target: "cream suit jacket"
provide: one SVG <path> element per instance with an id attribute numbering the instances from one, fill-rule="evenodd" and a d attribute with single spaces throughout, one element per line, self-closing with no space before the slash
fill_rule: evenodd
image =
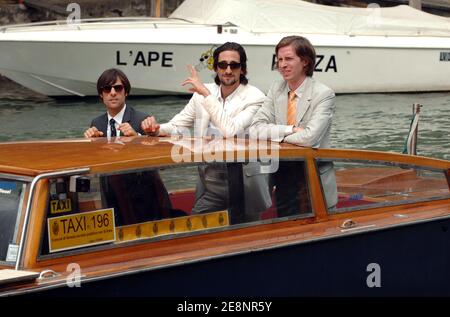
<path id="1" fill-rule="evenodd" d="M 226 100 L 224 105 L 220 92 L 220 86 L 213 84 L 205 84 L 211 94 L 207 98 L 195 93 L 183 110 L 172 118 L 169 122 L 160 126 L 160 134 L 175 134 L 190 135 L 189 128 L 194 127 L 194 136 L 199 137 L 207 136 L 209 127 L 211 122 L 219 131 L 222 137 L 244 137 L 248 130 L 253 118 L 265 99 L 265 94 L 252 85 L 240 85 Z M 256 163 L 243 164 L 243 183 L 245 195 L 245 207 L 247 215 L 256 214 L 268 208 L 272 203 L 268 185 L 267 175 L 259 173 L 259 165 L 255 168 Z M 195 211 L 202 211 L 197 203 L 201 200 L 205 209 L 211 205 L 209 201 L 203 202 L 202 197 L 207 192 L 224 192 L 224 198 L 228 190 L 224 180 L 216 179 L 215 170 L 202 165 L 199 169 L 199 179 L 197 183 Z"/>
<path id="2" fill-rule="evenodd" d="M 232 137 L 236 135 L 240 136 L 247 132 L 254 116 L 265 99 L 265 95 L 258 89 L 251 85 L 240 85 L 231 95 L 227 97 L 229 104 L 227 108 L 219 101 L 220 97 L 220 86 L 212 83 L 205 85 L 211 93 L 207 98 L 195 93 L 181 112 L 176 115 L 167 123 L 161 124 L 159 135 L 172 134 L 178 134 L 189 135 L 189 128 L 194 127 L 194 136 L 199 137 L 206 136 L 210 122 L 214 124 L 219 130 L 223 137 Z"/>

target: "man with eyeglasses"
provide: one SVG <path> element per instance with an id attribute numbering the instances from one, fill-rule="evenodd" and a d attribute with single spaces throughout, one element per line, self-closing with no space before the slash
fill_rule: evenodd
<path id="1" fill-rule="evenodd" d="M 228 42 L 216 48 L 213 54 L 213 67 L 216 74 L 214 83 L 204 84 L 200 79 L 194 67 L 189 66 L 190 76 L 181 85 L 190 85 L 189 91 L 194 93 L 187 105 L 167 123 L 160 124 L 149 118 L 143 121 L 141 127 L 148 134 L 153 136 L 178 135 L 190 135 L 189 128 L 194 127 L 194 135 L 198 137 L 213 136 L 232 137 L 237 135 L 246 136 L 253 117 L 264 101 L 265 95 L 257 88 L 249 84 L 246 76 L 247 72 L 247 57 L 244 49 L 239 43 Z M 210 163 L 205 166 L 200 166 L 196 192 L 196 201 L 193 209 L 195 213 L 227 209 L 228 205 L 227 174 L 227 166 L 223 163 Z M 243 175 L 244 187 L 251 188 L 253 192 L 245 193 L 245 207 L 247 215 L 252 214 L 257 218 L 259 212 L 270 206 L 271 200 L 267 183 L 261 174 L 246 176 L 245 166 Z"/>
<path id="2" fill-rule="evenodd" d="M 129 94 L 131 89 L 130 83 L 127 77 L 121 70 L 112 68 L 107 70 L 102 73 L 97 82 L 97 89 L 100 99 L 106 107 L 106 113 L 92 120 L 91 127 L 84 132 L 85 138 L 126 136 L 136 136 L 140 134 L 142 135 L 146 133 L 141 129 L 141 122 L 145 119 L 154 120 L 154 118 L 142 112 L 136 110 L 131 107 L 126 105 L 126 98 Z"/>

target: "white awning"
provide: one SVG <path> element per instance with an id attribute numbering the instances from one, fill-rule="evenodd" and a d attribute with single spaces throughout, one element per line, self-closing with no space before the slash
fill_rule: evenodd
<path id="1" fill-rule="evenodd" d="M 360 8 L 335 7 L 315 4 L 298 0 L 185 0 L 169 17 L 183 19 L 196 23 L 215 25 L 232 24 L 254 33 L 292 33 L 315 34 L 366 35 L 406 36 L 450 36 L 450 19 L 430 14 L 417 10 L 405 5 L 385 8 L 374 7 Z"/>

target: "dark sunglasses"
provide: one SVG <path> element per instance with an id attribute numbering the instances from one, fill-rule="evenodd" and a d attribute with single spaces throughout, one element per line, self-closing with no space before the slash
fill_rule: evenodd
<path id="1" fill-rule="evenodd" d="M 110 93 L 113 87 L 117 93 L 118 93 L 122 92 L 124 88 L 124 85 L 120 84 L 116 84 L 118 85 L 108 85 L 101 87 L 101 91 L 105 93 Z"/>
<path id="2" fill-rule="evenodd" d="M 228 66 L 233 70 L 239 69 L 241 67 L 241 63 L 234 62 L 228 63 L 224 61 L 220 62 L 218 62 L 217 67 L 223 70 L 227 69 L 228 67 Z"/>

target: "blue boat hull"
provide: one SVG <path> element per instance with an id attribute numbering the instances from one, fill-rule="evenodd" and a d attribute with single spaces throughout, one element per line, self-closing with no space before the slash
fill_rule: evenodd
<path id="1" fill-rule="evenodd" d="M 358 233 L 342 237 L 323 240 L 219 258 L 101 280 L 82 283 L 80 287 L 67 287 L 51 289 L 33 295 L 58 296 L 129 296 L 222 297 L 254 296 L 258 297 L 325 296 L 450 296 L 450 219 L 442 219 L 370 232 Z M 378 266 L 379 270 L 370 269 L 372 263 Z"/>

